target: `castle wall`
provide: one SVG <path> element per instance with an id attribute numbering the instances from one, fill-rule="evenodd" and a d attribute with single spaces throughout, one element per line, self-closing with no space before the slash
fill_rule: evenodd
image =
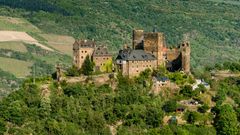
<path id="1" fill-rule="evenodd" d="M 84 62 L 88 54 L 91 59 L 92 53 L 93 55 L 94 48 L 84 48 L 86 47 L 82 48 L 80 46 L 79 50 L 75 50 L 73 53 L 74 59 L 74 64 L 79 70 L 82 66 L 82 65 Z"/>
<path id="2" fill-rule="evenodd" d="M 175 48 L 173 49 L 168 49 L 166 53 L 166 57 L 168 61 L 172 61 L 177 59 L 179 57 L 180 53 L 181 53 L 179 49 Z"/>
<path id="3" fill-rule="evenodd" d="M 93 61 L 95 64 L 95 69 L 101 72 L 107 72 L 103 69 L 105 68 L 101 68 L 106 65 L 108 61 L 112 60 L 112 56 L 110 55 L 105 55 L 103 56 L 93 56 Z"/>
<path id="4" fill-rule="evenodd" d="M 142 30 L 133 30 L 133 47 L 131 48 L 136 49 L 143 49 L 143 43 L 144 35 L 144 31 Z"/>
<path id="5" fill-rule="evenodd" d="M 149 61 L 128 61 L 128 72 L 129 70 L 128 75 L 130 77 L 137 76 L 143 71 L 149 68 L 150 69 L 158 68 L 157 67 L 157 60 L 151 60 L 153 61 L 147 60 Z"/>

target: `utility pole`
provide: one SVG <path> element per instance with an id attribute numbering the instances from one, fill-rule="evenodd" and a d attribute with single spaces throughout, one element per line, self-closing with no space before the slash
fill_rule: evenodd
<path id="1" fill-rule="evenodd" d="M 33 84 L 35 85 L 36 80 L 35 80 L 35 76 L 36 76 L 36 63 L 33 65 Z M 34 51 L 36 53 L 36 51 L 34 47 Z M 35 46 L 34 46 L 35 47 Z"/>
<path id="2" fill-rule="evenodd" d="M 33 72 L 33 83 L 35 86 L 35 80 L 36 72 L 35 74 L 36 70 L 36 65 L 34 63 Z"/>

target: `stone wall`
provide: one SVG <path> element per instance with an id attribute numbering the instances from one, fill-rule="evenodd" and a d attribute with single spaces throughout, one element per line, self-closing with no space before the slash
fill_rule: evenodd
<path id="1" fill-rule="evenodd" d="M 153 61 L 147 60 L 149 61 L 130 61 L 126 64 L 128 64 L 128 68 L 129 74 L 128 72 L 129 77 L 136 76 L 137 76 L 143 71 L 149 68 L 150 69 L 158 68 L 157 67 L 157 61 L 155 60 L 151 60 Z"/>
<path id="2" fill-rule="evenodd" d="M 166 53 L 167 60 L 170 61 L 176 60 L 179 56 L 181 52 L 180 51 L 178 48 L 174 48 L 172 49 L 168 49 Z"/>
<path id="3" fill-rule="evenodd" d="M 92 53 L 93 55 L 94 48 L 90 48 L 82 47 L 84 48 L 79 48 L 79 50 L 74 51 L 73 56 L 74 54 L 74 65 L 78 68 L 80 69 L 82 66 L 82 65 L 84 62 L 88 54 L 91 59 Z"/>
<path id="4" fill-rule="evenodd" d="M 147 51 L 145 52 L 150 53 L 154 55 L 157 59 L 157 65 L 163 65 L 164 63 L 163 53 L 163 49 L 165 46 L 165 39 L 163 33 L 155 33 L 151 32 L 149 33 L 144 33 L 144 51 Z"/>
<path id="5" fill-rule="evenodd" d="M 95 56 L 93 57 L 93 61 L 95 64 L 95 69 L 102 72 L 107 72 L 105 71 L 104 71 L 102 67 L 106 65 L 108 61 L 112 60 L 112 56 L 110 55 L 106 55 L 102 56 Z"/>
<path id="6" fill-rule="evenodd" d="M 131 48 L 136 49 L 143 49 L 143 45 L 144 35 L 144 31 L 142 30 L 133 30 L 133 42 L 132 40 L 133 44 L 133 47 Z"/>
<path id="7" fill-rule="evenodd" d="M 186 42 L 185 42 L 181 45 L 180 49 L 181 47 L 182 62 L 182 70 L 186 73 L 190 73 L 190 56 L 191 58 L 190 54 L 191 52 L 190 48 L 190 44 Z"/>

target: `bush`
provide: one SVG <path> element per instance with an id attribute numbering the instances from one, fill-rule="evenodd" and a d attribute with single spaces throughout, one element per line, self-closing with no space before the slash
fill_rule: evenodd
<path id="1" fill-rule="evenodd" d="M 166 112 L 175 112 L 177 108 L 177 102 L 174 100 L 169 100 L 171 101 L 167 101 L 163 106 L 163 110 Z"/>
<path id="2" fill-rule="evenodd" d="M 196 96 L 196 91 L 195 93 L 192 89 L 192 86 L 188 85 L 186 85 L 180 90 L 180 94 L 181 94 L 187 97 L 191 97 Z"/>
<path id="3" fill-rule="evenodd" d="M 66 75 L 69 76 L 79 76 L 80 74 L 80 73 L 76 66 L 72 66 L 72 67 L 67 69 Z"/>
<path id="4" fill-rule="evenodd" d="M 206 104 L 205 104 L 203 105 L 199 107 L 198 106 L 198 111 L 202 113 L 206 113 L 207 110 L 211 108 Z"/>

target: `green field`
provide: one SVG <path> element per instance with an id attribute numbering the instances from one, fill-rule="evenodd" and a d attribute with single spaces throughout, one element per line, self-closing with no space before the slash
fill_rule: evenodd
<path id="1" fill-rule="evenodd" d="M 6 30 L 13 31 L 11 30 L 18 31 L 33 32 L 40 32 L 40 30 L 35 26 L 31 24 L 31 23 L 24 19 L 18 18 L 8 17 L 4 16 L 0 16 L 0 30 Z"/>
<path id="2" fill-rule="evenodd" d="M 27 52 L 26 46 L 25 46 L 23 42 L 0 42 L 0 49 L 7 49 L 15 51 L 23 52 Z"/>
<path id="3" fill-rule="evenodd" d="M 14 59 L 8 58 L 6 58 L 0 57 L 0 68 L 4 71 L 6 71 L 11 73 L 15 75 L 15 76 L 20 78 L 25 77 L 29 75 L 30 75 L 30 67 L 31 67 L 33 63 L 29 62 L 22 61 Z"/>

